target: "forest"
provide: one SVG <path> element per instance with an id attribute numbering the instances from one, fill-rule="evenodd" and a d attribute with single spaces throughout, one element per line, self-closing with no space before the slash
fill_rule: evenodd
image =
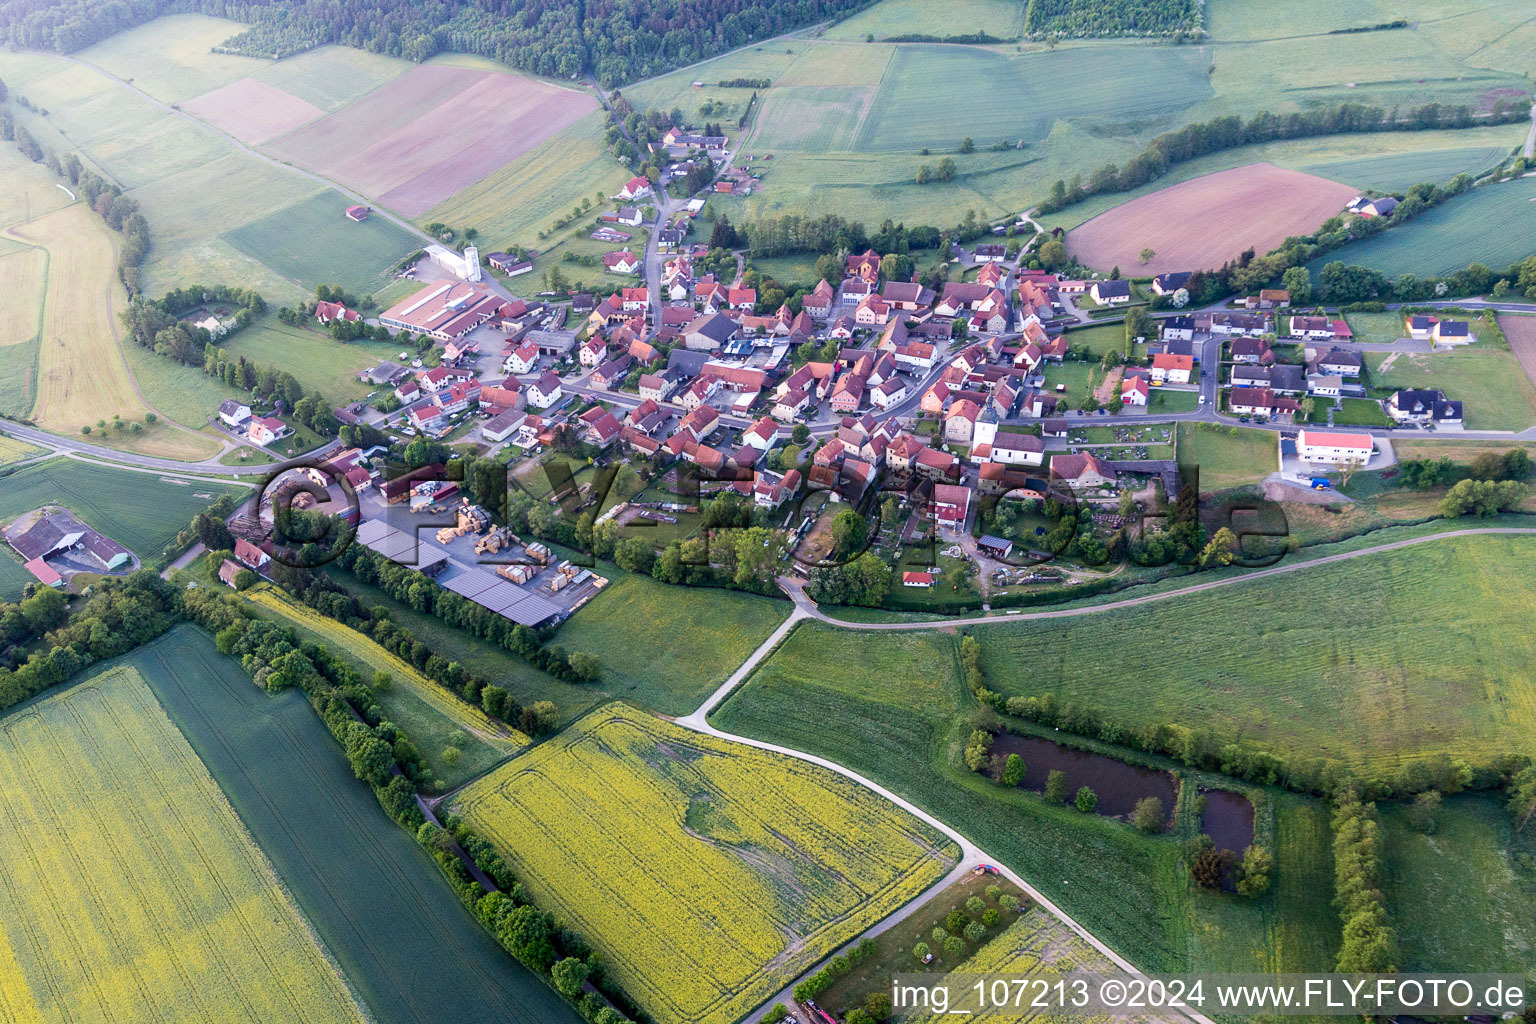
<path id="1" fill-rule="evenodd" d="M 327 0 L 15 0 L 0 0 L 0 33 L 14 47 L 72 53 L 123 30 L 168 13 L 201 13 L 244 22 L 250 27 L 217 47 L 219 51 L 274 59 L 289 56 L 326 43 L 346 45 L 420 62 L 443 50 L 477 54 L 541 75 L 571 79 L 590 72 L 607 88 L 693 63 L 718 53 L 817 22 L 838 19 L 868 4 L 871 0 L 365 0 L 346 4 Z"/>
<path id="2" fill-rule="evenodd" d="M 1025 31 L 1033 39 L 1052 35 L 1066 37 L 1093 37 L 1126 35 L 1149 36 L 1174 36 L 1176 42 L 1203 36 L 1203 6 L 1198 0 L 1038 0 L 1029 0 L 1025 15 Z"/>

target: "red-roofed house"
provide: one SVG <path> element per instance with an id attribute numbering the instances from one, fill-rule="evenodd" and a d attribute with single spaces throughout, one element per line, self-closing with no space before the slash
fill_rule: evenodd
<path id="1" fill-rule="evenodd" d="M 1193 355 L 1178 355 L 1171 353 L 1160 353 L 1152 356 L 1152 372 L 1151 377 L 1153 381 L 1165 381 L 1173 383 L 1186 383 L 1190 381 L 1194 362 Z"/>
<path id="2" fill-rule="evenodd" d="M 527 341 L 507 352 L 503 364 L 503 372 L 514 374 L 525 374 L 531 372 L 537 364 L 539 353 L 537 346 L 533 341 Z"/>
<path id="3" fill-rule="evenodd" d="M 846 266 L 845 277 L 850 278 L 859 278 L 867 282 L 873 282 L 878 280 L 879 275 L 880 255 L 871 249 L 861 254 L 848 257 Z"/>
<path id="4" fill-rule="evenodd" d="M 649 305 L 649 295 L 648 288 L 642 286 L 638 287 L 624 288 L 621 293 L 622 309 L 626 312 L 643 312 L 647 310 Z"/>
<path id="5" fill-rule="evenodd" d="M 771 417 L 762 417 L 743 432 L 742 439 L 744 443 L 764 451 L 771 449 L 776 443 L 779 433 L 779 426 Z"/>
<path id="6" fill-rule="evenodd" d="M 249 422 L 247 433 L 248 439 L 255 444 L 265 446 L 291 433 L 291 429 L 279 419 L 271 417 L 253 417 Z"/>
<path id="7" fill-rule="evenodd" d="M 1124 378 L 1121 383 L 1121 396 L 1123 406 L 1140 407 L 1146 407 L 1150 400 L 1150 386 L 1146 377 L 1138 375 Z"/>
<path id="8" fill-rule="evenodd" d="M 977 403 L 969 399 L 961 399 L 952 404 L 945 417 L 945 440 L 962 444 L 971 444 L 976 421 L 980 414 L 980 408 Z"/>
<path id="9" fill-rule="evenodd" d="M 1332 465 L 1353 463 L 1364 465 L 1374 452 L 1374 440 L 1371 434 L 1365 433 L 1318 431 L 1304 429 L 1299 432 L 1297 440 L 1297 455 L 1302 461 L 1317 464 Z"/>
<path id="10" fill-rule="evenodd" d="M 340 320 L 348 322 L 356 322 L 362 319 L 360 314 L 355 311 L 349 309 L 340 303 L 325 301 L 321 301 L 316 303 L 315 317 L 320 323 L 325 324 L 335 320 Z"/>
<path id="11" fill-rule="evenodd" d="M 270 561 L 270 556 L 260 548 L 243 538 L 237 538 L 234 547 L 235 558 L 249 568 L 259 571 Z"/>
<path id="12" fill-rule="evenodd" d="M 595 407 L 582 414 L 580 418 L 586 426 L 584 441 L 604 448 L 618 437 L 622 429 L 621 423 L 611 412 L 600 407 Z"/>
<path id="13" fill-rule="evenodd" d="M 972 491 L 967 487 L 949 484 L 935 484 L 930 507 L 931 514 L 940 526 L 956 529 L 962 528 L 968 516 Z"/>
<path id="14" fill-rule="evenodd" d="M 652 193 L 653 189 L 649 180 L 643 176 L 635 176 L 628 180 L 615 197 L 627 200 L 632 200 Z"/>
<path id="15" fill-rule="evenodd" d="M 601 258 L 606 272 L 610 273 L 631 274 L 636 272 L 640 266 L 640 262 L 635 255 L 627 250 L 607 253 Z"/>

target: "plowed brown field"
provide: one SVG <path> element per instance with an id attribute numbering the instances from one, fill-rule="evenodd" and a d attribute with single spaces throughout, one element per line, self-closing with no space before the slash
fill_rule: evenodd
<path id="1" fill-rule="evenodd" d="M 329 177 L 409 217 L 415 217 L 479 180 L 557 133 L 598 105 L 594 96 L 521 76 L 430 64 L 412 70 L 353 103 L 266 146 L 274 154 Z"/>
<path id="2" fill-rule="evenodd" d="M 1067 234 L 1068 251 L 1085 265 L 1106 270 L 1118 265 L 1125 277 L 1218 267 L 1250 248 L 1261 254 L 1275 247 L 1288 236 L 1309 233 L 1359 193 L 1350 186 L 1263 162 L 1198 177 L 1129 201 L 1093 218 Z M 1139 258 L 1143 249 L 1153 249 L 1157 255 L 1144 264 Z"/>

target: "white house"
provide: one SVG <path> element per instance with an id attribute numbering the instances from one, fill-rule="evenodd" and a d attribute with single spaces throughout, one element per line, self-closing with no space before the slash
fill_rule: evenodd
<path id="1" fill-rule="evenodd" d="M 1307 390 L 1308 394 L 1323 397 L 1340 397 L 1342 393 L 1342 377 L 1324 374 L 1311 374 L 1306 377 Z"/>
<path id="2" fill-rule="evenodd" d="M 1122 381 L 1121 390 L 1122 402 L 1123 406 L 1140 407 L 1146 407 L 1150 400 L 1150 386 L 1147 378 L 1140 375 L 1126 378 Z"/>
<path id="3" fill-rule="evenodd" d="M 539 356 L 538 346 L 533 341 L 525 341 L 523 344 L 507 353 L 502 369 L 504 373 L 519 375 L 529 373 L 536 367 Z"/>
<path id="4" fill-rule="evenodd" d="M 1356 464 L 1364 465 L 1369 460 L 1374 449 L 1374 440 L 1371 434 L 1333 431 L 1317 431 L 1302 429 L 1297 438 L 1297 455 L 1304 462 L 1323 465 Z"/>
<path id="5" fill-rule="evenodd" d="M 1151 376 L 1154 382 L 1165 381 L 1171 383 L 1186 383 L 1190 382 L 1194 361 L 1192 355 L 1177 355 L 1169 353 L 1160 353 L 1152 357 Z"/>
<path id="6" fill-rule="evenodd" d="M 218 414 L 221 421 L 231 428 L 239 429 L 250 420 L 252 412 L 249 406 L 236 400 L 229 399 L 222 402 L 219 407 Z"/>
<path id="7" fill-rule="evenodd" d="M 292 432 L 288 426 L 279 419 L 268 417 L 254 417 L 250 419 L 247 434 L 248 439 L 255 444 L 265 446 Z"/>
<path id="8" fill-rule="evenodd" d="M 546 371 L 537 381 L 530 384 L 526 387 L 527 400 L 530 405 L 542 409 L 547 408 L 559 401 L 563 394 L 559 377 L 552 371 Z"/>
<path id="9" fill-rule="evenodd" d="M 1131 297 L 1129 282 L 1123 279 L 1095 281 L 1090 290 L 1090 294 L 1095 301 L 1101 304 L 1114 305 L 1128 303 Z"/>
<path id="10" fill-rule="evenodd" d="M 908 395 L 909 390 L 905 382 L 898 378 L 893 377 L 871 391 L 870 396 L 871 403 L 876 407 L 882 410 L 886 410 L 902 401 Z"/>
<path id="11" fill-rule="evenodd" d="M 1037 435 L 1005 432 L 998 432 L 991 441 L 991 461 L 1011 465 L 1039 466 L 1043 464 L 1045 449 L 1043 439 Z"/>

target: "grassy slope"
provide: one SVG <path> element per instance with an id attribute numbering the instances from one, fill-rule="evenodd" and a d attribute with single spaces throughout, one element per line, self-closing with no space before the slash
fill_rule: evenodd
<path id="1" fill-rule="evenodd" d="M 670 586 L 604 564 L 595 570 L 613 580 L 608 588 L 563 625 L 554 641 L 570 650 L 597 654 L 603 663 L 602 685 L 612 694 L 668 714 L 684 714 L 698 706 L 712 688 L 725 680 L 790 612 L 789 603 L 742 593 Z"/>
<path id="2" fill-rule="evenodd" d="M 245 356 L 260 366 L 273 366 L 291 373 L 308 391 L 317 391 L 336 404 L 363 397 L 373 388 L 357 379 L 358 372 L 383 360 L 395 358 L 404 346 L 399 342 L 384 343 L 357 341 L 341 344 L 318 328 L 290 326 L 282 323 L 274 311 L 244 330 L 225 339 L 222 346 L 231 357 Z"/>
<path id="3" fill-rule="evenodd" d="M 376 588 L 359 583 L 355 578 L 338 570 L 333 573 L 333 579 L 370 606 L 382 606 L 388 610 L 392 619 L 408 629 L 435 652 L 461 664 L 471 673 L 503 687 L 524 707 L 542 699 L 556 703 L 562 722 L 575 718 L 596 704 L 613 696 L 596 684 L 578 685 L 564 683 L 530 666 L 514 654 L 448 626 L 432 616 L 415 611 Z"/>
<path id="4" fill-rule="evenodd" d="M 772 78 L 748 150 L 774 149 L 760 193 L 721 205 L 737 219 L 764 212 L 834 212 L 873 224 L 884 218 L 945 224 L 969 206 L 993 215 L 1023 208 L 1043 196 L 1051 181 L 1127 160 L 1156 134 L 1190 121 L 1267 109 L 1283 112 L 1343 101 L 1405 107 L 1426 101 L 1476 102 L 1492 88 L 1518 87 L 1526 64 L 1518 54 L 1532 32 L 1509 0 L 1478 0 L 1470 10 L 1435 0 L 1415 2 L 1409 31 L 1310 36 L 1315 26 L 1375 24 L 1404 14 L 1372 2 L 1333 6 L 1306 0 L 1303 13 L 1277 20 L 1259 0 L 1226 0 L 1211 17 L 1233 30 L 1202 46 L 1172 47 L 1115 41 L 1064 43 L 1051 53 L 1042 45 L 983 47 L 900 45 L 882 69 L 869 56 L 890 46 L 860 42 L 868 31 L 879 37 L 904 32 L 1001 31 L 975 1 L 937 30 L 932 12 L 907 0 L 887 0 L 815 39 L 797 38 L 745 50 L 628 88 L 625 94 L 649 106 L 680 107 L 690 116 L 707 99 L 740 105 L 739 90 L 718 90 L 713 82 L 737 76 Z M 1519 125 L 1491 129 L 1372 136 L 1365 161 L 1358 138 L 1307 140 L 1222 154 L 1182 166 L 1159 185 L 1259 159 L 1304 169 L 1320 165 L 1361 187 L 1477 169 L 1524 137 Z M 919 162 L 932 164 L 965 134 L 973 135 L 981 152 L 956 156 L 959 174 L 953 183 L 918 188 L 910 183 Z M 1059 215 L 1075 223 L 1133 194 L 1082 204 Z M 957 122 L 935 84 L 969 98 L 966 117 Z M 1027 139 L 1028 148 L 996 154 L 985 149 L 995 138 Z M 839 89 L 816 93 L 819 78 Z"/>
<path id="5" fill-rule="evenodd" d="M 1523 537 L 1455 538 L 1297 573 L 1279 587 L 1260 581 L 1160 605 L 1120 610 L 1046 626 L 1029 622 L 989 628 L 980 634 L 993 687 L 1010 694 L 1054 692 L 1059 698 L 1097 706 L 1128 725 L 1169 721 L 1266 746 L 1292 758 L 1322 757 L 1388 771 L 1413 759 L 1519 751 L 1536 719 L 1536 682 L 1529 671 L 1531 623 L 1524 598 L 1530 584 L 1519 567 L 1529 556 L 1531 540 Z"/>
<path id="6" fill-rule="evenodd" d="M 1450 398 L 1463 401 L 1466 428 L 1477 430 L 1522 430 L 1536 423 L 1536 391 L 1515 356 L 1507 350 L 1476 345 L 1434 354 L 1405 354 L 1397 357 L 1388 371 L 1383 373 L 1379 368 L 1391 354 L 1373 353 L 1366 356 L 1373 386 L 1388 388 L 1439 388 Z"/>
<path id="7" fill-rule="evenodd" d="M 1448 798 L 1441 807 L 1434 835 L 1424 835 L 1409 828 L 1403 806 L 1383 807 L 1384 892 L 1395 919 L 1404 971 L 1510 971 L 1536 980 L 1536 876 L 1512 863 L 1516 853 L 1536 854 L 1529 826 L 1524 837 L 1515 833 L 1511 817 L 1494 797 L 1470 796 Z"/>
<path id="8" fill-rule="evenodd" d="M 388 718 L 400 724 L 420 752 L 440 789 L 452 788 L 477 776 L 530 742 L 523 734 L 499 728 L 496 722 L 472 708 L 360 633 L 319 615 L 270 585 L 264 584 L 245 593 L 258 613 L 299 629 L 302 634 L 348 659 L 370 684 L 377 670 L 388 672 L 394 682 L 376 694 Z M 455 763 L 449 763 L 442 753 L 450 745 L 461 751 Z"/>
<path id="9" fill-rule="evenodd" d="M 896 791 L 939 816 L 1019 872 L 1104 941 L 1144 969 L 1277 970 L 1323 969 L 1329 961 L 1337 930 L 1326 897 L 1328 885 L 1326 813 L 1310 801 L 1280 795 L 1277 814 L 1281 864 L 1276 893 L 1253 907 L 1191 890 L 1174 837 L 1149 838 L 1121 823 L 1050 805 L 1026 790 L 1005 790 L 965 770 L 959 762 L 972 700 L 958 677 L 955 639 L 946 633 L 857 634 L 806 624 L 711 719 L 718 727 L 829 757 Z"/>
<path id="10" fill-rule="evenodd" d="M 389 268 L 422 244 L 418 238 L 379 215 L 357 224 L 342 215 L 351 200 L 334 190 L 323 190 L 219 236 L 222 240 L 268 266 L 305 291 L 312 291 L 317 284 L 338 284 L 355 295 L 367 294 L 392 282 Z"/>
<path id="11" fill-rule="evenodd" d="M 1536 221 L 1536 178 L 1523 177 L 1512 181 L 1480 187 L 1447 201 L 1421 215 L 1410 224 L 1384 232 L 1321 257 L 1310 265 L 1314 274 L 1325 264 L 1336 260 L 1379 270 L 1390 278 L 1407 272 L 1422 277 L 1453 272 L 1475 261 L 1500 270 L 1536 251 L 1531 240 Z"/>
<path id="12" fill-rule="evenodd" d="M 522 244 L 544 249 L 536 235 L 570 212 L 582 199 L 603 195 L 602 203 L 627 179 L 623 168 L 607 152 L 604 137 L 604 116 L 601 111 L 589 114 L 480 182 L 448 199 L 419 218 L 419 223 L 442 222 L 459 228 L 478 227 L 484 252 L 508 244 Z M 593 217 L 607 207 L 595 207 Z"/>
<path id="13" fill-rule="evenodd" d="M 1257 482 L 1278 469 L 1278 455 L 1274 432 L 1254 428 L 1211 426 L 1180 423 L 1177 428 L 1178 456 L 1181 463 L 1195 465 L 1200 469 L 1200 489 L 1205 492 Z"/>

